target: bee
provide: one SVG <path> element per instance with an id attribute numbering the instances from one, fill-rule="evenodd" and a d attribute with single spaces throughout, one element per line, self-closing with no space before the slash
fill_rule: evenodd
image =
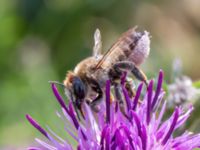
<path id="1" fill-rule="evenodd" d="M 94 36 L 94 40 L 93 55 L 85 59 L 78 63 L 74 70 L 68 72 L 65 79 L 63 83 L 65 88 L 65 92 L 67 96 L 71 99 L 74 105 L 76 112 L 80 111 L 83 115 L 82 108 L 82 104 L 85 100 L 95 112 L 97 108 L 96 109 L 97 104 L 104 98 L 104 94 L 103 90 L 105 89 L 106 81 L 110 80 L 115 92 L 115 97 L 123 106 L 123 99 L 121 93 L 121 88 L 120 79 L 124 72 L 126 72 L 129 74 L 133 74 L 138 80 L 143 81 L 147 86 L 147 80 L 146 76 L 139 67 L 144 61 L 148 57 L 150 50 L 150 39 L 148 31 L 139 32 L 135 30 L 138 27 L 134 27 L 125 32 L 121 36 L 111 47 L 105 54 L 102 54 L 102 46 L 101 35 L 99 29 L 96 29 Z M 126 84 L 127 90 L 130 96 L 134 96 L 134 93 L 131 88 L 130 82 L 127 81 Z"/>

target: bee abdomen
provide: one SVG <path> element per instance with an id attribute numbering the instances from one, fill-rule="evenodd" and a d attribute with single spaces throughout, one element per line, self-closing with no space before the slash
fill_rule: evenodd
<path id="1" fill-rule="evenodd" d="M 124 39 L 124 43 L 121 47 L 124 53 L 124 54 L 128 59 L 129 60 L 133 62 L 137 65 L 139 65 L 148 57 L 150 49 L 150 44 L 149 33 L 145 31 L 143 32 L 136 32 L 133 34 L 132 34 Z"/>
<path id="2" fill-rule="evenodd" d="M 145 31 L 143 32 L 136 32 L 134 28 L 132 29 L 131 29 L 122 35 L 122 37 L 118 39 L 118 40 L 111 48 L 108 52 L 107 54 L 108 54 L 106 58 L 101 65 L 101 67 L 105 69 L 108 68 L 112 67 L 116 62 L 123 61 L 129 61 L 134 62 L 134 64 L 138 66 L 139 65 L 143 62 L 148 55 L 149 55 L 150 45 L 149 33 Z"/>
<path id="3" fill-rule="evenodd" d="M 123 53 L 124 51 L 124 55 L 128 58 L 130 56 L 134 49 L 136 44 L 137 40 L 136 38 L 128 37 L 126 37 L 120 47 L 122 51 Z"/>

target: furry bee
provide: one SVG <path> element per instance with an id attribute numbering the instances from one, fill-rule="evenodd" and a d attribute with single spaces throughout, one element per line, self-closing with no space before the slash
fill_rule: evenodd
<path id="1" fill-rule="evenodd" d="M 111 81 L 111 85 L 114 87 L 116 99 L 118 100 L 120 104 L 124 104 L 123 103 L 121 92 L 120 78 L 125 71 L 129 74 L 133 74 L 136 78 L 142 81 L 147 85 L 147 79 L 144 73 L 138 68 L 144 61 L 148 57 L 150 49 L 150 40 L 148 31 L 138 32 L 136 31 L 136 27 L 130 29 L 122 35 L 104 55 L 101 52 L 102 47 L 101 36 L 100 31 L 97 29 L 94 34 L 94 39 L 93 56 L 87 58 L 82 61 L 75 67 L 74 71 L 70 71 L 68 72 L 64 81 L 65 92 L 69 99 L 71 99 L 77 112 L 76 108 L 83 114 L 81 106 L 84 100 L 95 110 L 98 108 L 94 107 L 103 99 L 104 95 L 103 91 L 105 88 L 106 81 L 109 80 Z M 128 92 L 130 96 L 134 96 L 134 92 L 132 91 L 130 83 L 126 82 Z"/>

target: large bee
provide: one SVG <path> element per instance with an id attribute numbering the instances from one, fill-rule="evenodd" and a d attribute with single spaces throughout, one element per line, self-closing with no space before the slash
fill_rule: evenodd
<path id="1" fill-rule="evenodd" d="M 132 74 L 138 79 L 142 81 L 147 85 L 147 79 L 145 75 L 139 68 L 139 67 L 148 56 L 150 49 L 150 40 L 148 31 L 138 32 L 136 31 L 136 27 L 130 29 L 122 35 L 104 55 L 101 52 L 102 47 L 101 36 L 99 29 L 95 30 L 94 39 L 93 56 L 87 58 L 82 61 L 75 67 L 74 71 L 70 71 L 68 72 L 64 81 L 65 92 L 69 99 L 71 99 L 77 112 L 77 108 L 82 114 L 82 104 L 84 100 L 90 105 L 93 110 L 97 111 L 97 104 L 103 99 L 105 86 L 107 80 L 110 80 L 115 92 L 115 98 L 120 102 L 118 103 L 123 104 L 123 99 L 121 94 L 121 90 L 120 79 L 124 72 L 127 72 L 128 74 Z M 134 96 L 134 93 L 129 82 L 127 80 L 126 84 L 127 90 L 130 96 Z"/>

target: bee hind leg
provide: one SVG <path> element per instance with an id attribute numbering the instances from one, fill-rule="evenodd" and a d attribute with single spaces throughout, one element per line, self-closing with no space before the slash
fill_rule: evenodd
<path id="1" fill-rule="evenodd" d="M 122 72 L 123 72 L 127 71 L 132 73 L 138 80 L 143 81 L 146 85 L 147 87 L 148 85 L 147 78 L 146 76 L 141 69 L 138 68 L 133 62 L 129 61 L 123 61 L 119 62 L 113 65 L 113 68 L 117 74 L 118 73 L 121 77 Z"/>
<path id="2" fill-rule="evenodd" d="M 131 71 L 134 76 L 139 80 L 144 82 L 147 87 L 148 87 L 148 83 L 147 78 L 143 71 L 137 67 L 135 66 Z"/>

